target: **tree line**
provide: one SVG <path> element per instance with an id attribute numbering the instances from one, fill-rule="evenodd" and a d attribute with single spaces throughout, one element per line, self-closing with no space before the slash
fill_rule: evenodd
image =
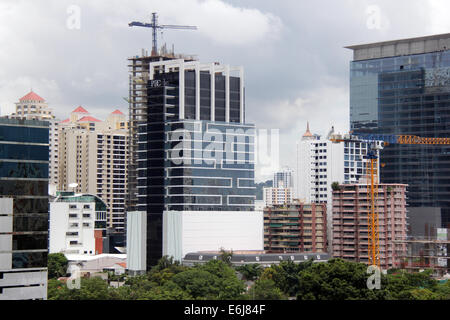
<path id="1" fill-rule="evenodd" d="M 450 300 L 450 282 L 442 283 L 432 278 L 431 270 L 411 273 L 400 270 L 388 270 L 387 274 L 381 274 L 381 289 L 367 289 L 367 268 L 365 264 L 346 261 L 339 259 L 331 259 L 327 262 L 314 263 L 312 260 L 298 264 L 288 261 L 265 268 L 257 264 L 249 264 L 237 267 L 232 266 L 226 253 L 219 259 L 190 267 L 184 266 L 168 257 L 161 258 L 156 266 L 143 275 L 133 277 L 123 276 L 124 285 L 117 288 L 109 286 L 108 282 L 98 277 L 82 278 L 80 289 L 69 289 L 65 283 L 56 279 L 64 275 L 68 264 L 62 254 L 49 254 L 49 265 L 48 300 L 253 300 L 281 300 L 288 299 L 311 300 Z M 119 280 L 113 276 L 108 280 Z"/>

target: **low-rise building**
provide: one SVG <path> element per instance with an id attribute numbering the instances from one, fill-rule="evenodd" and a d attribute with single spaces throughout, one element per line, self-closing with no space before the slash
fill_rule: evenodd
<path id="1" fill-rule="evenodd" d="M 94 255 L 103 253 L 103 240 L 105 236 L 107 206 L 98 196 L 90 194 L 76 194 L 73 192 L 58 192 L 58 196 L 54 201 L 50 203 L 50 236 L 49 253 L 56 253 Z"/>
<path id="2" fill-rule="evenodd" d="M 327 262 L 330 258 L 327 253 L 319 252 L 315 253 L 311 252 L 307 253 L 281 253 L 277 254 L 271 253 L 261 250 L 247 250 L 245 251 L 233 251 L 231 257 L 230 263 L 234 266 L 240 266 L 248 264 L 258 264 L 264 267 L 268 267 L 279 264 L 284 261 L 291 261 L 295 263 L 301 263 L 309 260 L 313 260 L 313 262 Z M 216 251 L 201 251 L 199 252 L 191 252 L 185 255 L 182 261 L 182 264 L 188 266 L 193 266 L 197 264 L 204 264 L 211 260 L 220 260 L 222 252 Z"/>

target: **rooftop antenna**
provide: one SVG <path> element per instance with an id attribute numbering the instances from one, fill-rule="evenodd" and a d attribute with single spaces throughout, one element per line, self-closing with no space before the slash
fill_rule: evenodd
<path id="1" fill-rule="evenodd" d="M 157 30 L 160 29 L 160 30 L 165 29 L 184 29 L 197 30 L 197 26 L 193 26 L 171 25 L 159 25 L 157 21 L 157 13 L 153 11 L 152 16 L 152 22 L 150 23 L 146 23 L 135 21 L 129 23 L 129 27 L 136 26 L 143 27 L 152 28 L 152 50 L 151 55 L 156 57 L 158 49 L 157 44 Z"/>

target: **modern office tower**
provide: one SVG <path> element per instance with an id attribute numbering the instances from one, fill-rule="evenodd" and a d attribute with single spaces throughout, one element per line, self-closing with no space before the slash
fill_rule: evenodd
<path id="1" fill-rule="evenodd" d="M 263 196 L 264 206 L 280 205 L 292 203 L 293 199 L 293 192 L 292 188 L 284 188 L 281 187 L 277 188 L 263 188 Z"/>
<path id="2" fill-rule="evenodd" d="M 449 111 L 450 103 L 450 34 L 430 36 L 351 46 L 347 47 L 353 51 L 353 60 L 350 64 L 350 125 L 355 135 L 359 132 L 400 135 L 415 135 L 423 137 L 450 137 L 450 115 Z M 408 184 L 408 203 L 410 212 L 420 210 L 424 216 L 428 210 L 440 209 L 442 217 L 442 225 L 445 229 L 450 222 L 450 153 L 450 146 L 440 145 L 405 145 L 391 144 L 381 152 L 380 161 L 386 165 L 381 169 L 381 181 L 387 183 L 401 183 Z"/>
<path id="3" fill-rule="evenodd" d="M 58 192 L 55 200 L 50 203 L 49 253 L 54 253 L 96 255 L 103 253 L 103 244 L 106 234 L 107 206 L 105 202 L 97 196 L 92 194 L 76 194 L 73 192 Z"/>
<path id="4" fill-rule="evenodd" d="M 274 173 L 273 186 L 275 188 L 294 188 L 294 174 L 291 168 L 286 167 L 279 171 Z"/>
<path id="5" fill-rule="evenodd" d="M 133 211 L 137 209 L 138 197 L 138 191 L 137 187 L 138 181 L 137 171 L 138 165 L 139 128 L 141 123 L 147 123 L 147 109 L 149 101 L 148 85 L 150 69 L 150 63 L 175 59 L 183 59 L 186 61 L 193 61 L 193 57 L 169 54 L 159 56 L 149 55 L 143 48 L 141 56 L 134 56 L 129 59 L 129 100 L 129 145 L 128 172 L 128 188 L 127 211 Z"/>
<path id="6" fill-rule="evenodd" d="M 49 129 L 47 121 L 19 119 L 0 118 L 0 281 L 0 300 L 13 299 L 47 299 L 47 265 L 48 243 L 48 193 Z"/>
<path id="7" fill-rule="evenodd" d="M 339 190 L 333 190 L 333 210 L 332 214 L 333 224 L 333 257 L 342 258 L 351 261 L 368 263 L 368 213 L 370 209 L 370 195 L 367 194 L 367 185 L 359 184 L 342 184 Z M 399 255 L 406 250 L 406 244 L 396 241 L 406 239 L 407 225 L 406 192 L 407 185 L 401 184 L 388 184 L 380 183 L 375 194 L 376 210 L 378 214 L 379 247 L 380 267 L 386 269 L 398 266 L 399 260 Z"/>
<path id="8" fill-rule="evenodd" d="M 57 119 L 56 121 L 52 110 L 48 105 L 44 98 L 43 98 L 31 90 L 30 92 L 18 100 L 20 101 L 16 103 L 16 111 L 9 117 L 14 118 L 24 118 L 28 120 L 36 120 L 49 121 L 49 193 L 53 193 L 58 183 L 58 134 Z"/>
<path id="9" fill-rule="evenodd" d="M 111 113 L 105 122 L 91 116 L 81 105 L 71 113 L 70 117 L 59 124 L 59 177 L 58 190 L 67 190 L 79 193 L 86 193 L 98 195 L 108 206 L 107 221 L 107 226 L 121 232 L 125 232 L 125 209 L 127 189 L 128 133 L 125 115 L 117 110 Z"/>
<path id="10" fill-rule="evenodd" d="M 326 204 L 314 204 L 293 203 L 289 205 L 276 205 L 264 208 L 264 251 L 271 253 L 305 252 L 323 253 L 327 252 L 327 211 Z"/>
<path id="11" fill-rule="evenodd" d="M 246 222 L 239 226 L 239 219 L 244 217 L 247 211 L 253 211 L 255 198 L 253 154 L 255 127 L 245 123 L 243 69 L 215 63 L 206 64 L 181 58 L 154 62 L 155 57 L 137 57 L 131 59 L 130 108 L 130 129 L 132 136 L 139 127 L 137 148 L 133 146 L 130 155 L 137 154 L 138 203 L 135 211 L 147 211 L 147 267 L 154 265 L 164 252 L 170 253 L 172 249 L 181 252 L 187 247 L 185 238 L 181 244 L 171 237 L 182 237 L 176 231 L 186 230 L 188 221 L 198 223 L 199 228 L 213 230 L 213 225 L 222 219 L 221 227 L 230 230 L 233 222 L 240 228 L 254 228 Z M 219 235 L 208 235 L 198 231 L 198 243 L 207 244 L 218 243 Z M 228 239 L 239 242 L 228 233 Z M 166 224 L 162 223 L 165 214 Z M 166 240 L 163 246 L 163 234 Z"/>

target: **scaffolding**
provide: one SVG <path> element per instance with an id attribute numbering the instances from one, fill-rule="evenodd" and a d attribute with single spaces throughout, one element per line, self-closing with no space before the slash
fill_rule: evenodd
<path id="1" fill-rule="evenodd" d="M 141 56 L 135 56 L 128 58 L 129 62 L 128 66 L 129 70 L 129 97 L 127 100 L 129 104 L 129 148 L 128 177 L 128 189 L 129 187 L 127 206 L 127 211 L 135 211 L 138 203 L 137 173 L 138 165 L 138 131 L 140 125 L 147 123 L 147 113 L 148 99 L 147 92 L 149 79 L 150 63 L 168 60 L 179 59 L 183 59 L 186 61 L 191 61 L 196 60 L 194 56 L 183 55 L 172 52 L 167 52 L 165 44 L 160 50 L 157 55 L 149 55 L 147 51 L 143 49 Z M 156 67 L 155 72 L 160 71 Z"/>
<path id="2" fill-rule="evenodd" d="M 442 276 L 447 273 L 449 273 L 449 262 L 448 251 L 450 244 L 450 239 L 438 239 L 433 236 L 423 236 L 419 237 L 408 237 L 404 239 L 397 239 L 393 242 L 397 244 L 406 245 L 407 251 L 397 251 L 396 256 L 397 259 L 395 267 L 409 271 L 416 271 L 426 269 L 432 269 L 436 276 Z"/>

